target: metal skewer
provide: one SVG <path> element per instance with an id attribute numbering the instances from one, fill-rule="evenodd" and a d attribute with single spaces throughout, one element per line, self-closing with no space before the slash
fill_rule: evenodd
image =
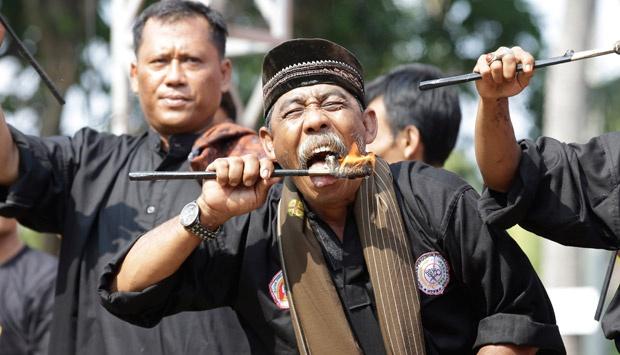
<path id="1" fill-rule="evenodd" d="M 53 95 L 60 104 L 64 106 L 65 101 L 58 89 L 54 84 L 47 74 L 35 59 L 28 51 L 24 44 L 18 37 L 14 31 L 3 16 L 0 13 L 0 21 L 2 25 L 14 40 L 18 47 L 19 51 L 26 60 L 32 65 L 48 88 L 49 88 Z"/>
<path id="2" fill-rule="evenodd" d="M 612 49 L 596 50 L 590 50 L 578 52 L 574 52 L 573 50 L 568 50 L 563 56 L 555 57 L 547 59 L 537 60 L 533 63 L 535 68 L 540 68 L 563 63 L 615 53 L 620 55 L 620 41 L 615 43 Z M 419 87 L 420 90 L 427 90 L 440 87 L 473 81 L 481 79 L 481 75 L 475 72 L 466 74 L 449 77 L 430 80 L 420 82 Z M 517 64 L 517 71 L 522 71 L 523 69 L 522 64 Z"/>
<path id="3" fill-rule="evenodd" d="M 605 303 L 605 299 L 608 291 L 613 271 L 615 264 L 618 251 L 614 250 L 611 255 L 601 290 L 597 307 L 595 313 L 594 319 L 599 322 L 603 309 Z"/>
<path id="4" fill-rule="evenodd" d="M 145 172 L 129 172 L 129 180 L 134 181 L 172 180 L 206 179 L 216 179 L 216 173 L 211 171 L 187 172 L 150 171 Z M 337 172 L 330 170 L 286 169 L 275 169 L 271 177 L 300 176 L 333 176 L 340 177 Z"/>

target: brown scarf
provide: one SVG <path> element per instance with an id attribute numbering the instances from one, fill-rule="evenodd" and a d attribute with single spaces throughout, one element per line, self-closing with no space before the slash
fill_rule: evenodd
<path id="1" fill-rule="evenodd" d="M 392 177 L 387 162 L 377 158 L 376 169 L 373 175 L 365 179 L 357 193 L 354 211 L 366 263 L 372 284 L 383 341 L 387 354 L 426 354 L 421 323 L 419 298 L 417 292 L 412 253 L 395 196 Z M 353 335 L 324 259 L 321 248 L 305 215 L 303 204 L 291 180 L 285 180 L 278 212 L 278 238 L 291 315 L 299 350 L 303 354 L 363 354 Z"/>

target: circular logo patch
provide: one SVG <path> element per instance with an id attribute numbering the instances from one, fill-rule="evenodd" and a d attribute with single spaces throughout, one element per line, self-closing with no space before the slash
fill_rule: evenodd
<path id="1" fill-rule="evenodd" d="M 284 280 L 282 271 L 279 271 L 272 279 L 270 282 L 269 287 L 270 294 L 275 304 L 281 309 L 289 309 L 289 305 L 287 296 L 286 287 Z"/>
<path id="2" fill-rule="evenodd" d="M 449 265 L 445 258 L 438 252 L 434 251 L 423 254 L 417 260 L 415 266 L 418 288 L 427 295 L 439 295 L 443 293 L 450 280 Z"/>

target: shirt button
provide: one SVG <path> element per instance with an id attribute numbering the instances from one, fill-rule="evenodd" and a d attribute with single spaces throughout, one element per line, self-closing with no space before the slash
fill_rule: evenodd
<path id="1" fill-rule="evenodd" d="M 153 214 L 156 210 L 157 209 L 153 206 L 148 206 L 146 210 L 146 213 L 149 214 Z"/>

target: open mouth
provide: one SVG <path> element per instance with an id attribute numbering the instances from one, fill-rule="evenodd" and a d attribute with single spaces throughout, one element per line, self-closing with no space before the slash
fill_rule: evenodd
<path id="1" fill-rule="evenodd" d="M 344 157 L 347 153 L 347 148 L 344 143 L 342 138 L 334 132 L 327 132 L 310 136 L 303 140 L 299 146 L 297 151 L 298 153 L 299 165 L 301 169 L 336 169 L 340 158 Z"/>
<path id="2" fill-rule="evenodd" d="M 340 157 L 338 153 L 332 150 L 328 147 L 319 147 L 314 151 L 306 161 L 304 165 L 309 169 L 333 169 L 337 166 L 337 162 Z"/>

